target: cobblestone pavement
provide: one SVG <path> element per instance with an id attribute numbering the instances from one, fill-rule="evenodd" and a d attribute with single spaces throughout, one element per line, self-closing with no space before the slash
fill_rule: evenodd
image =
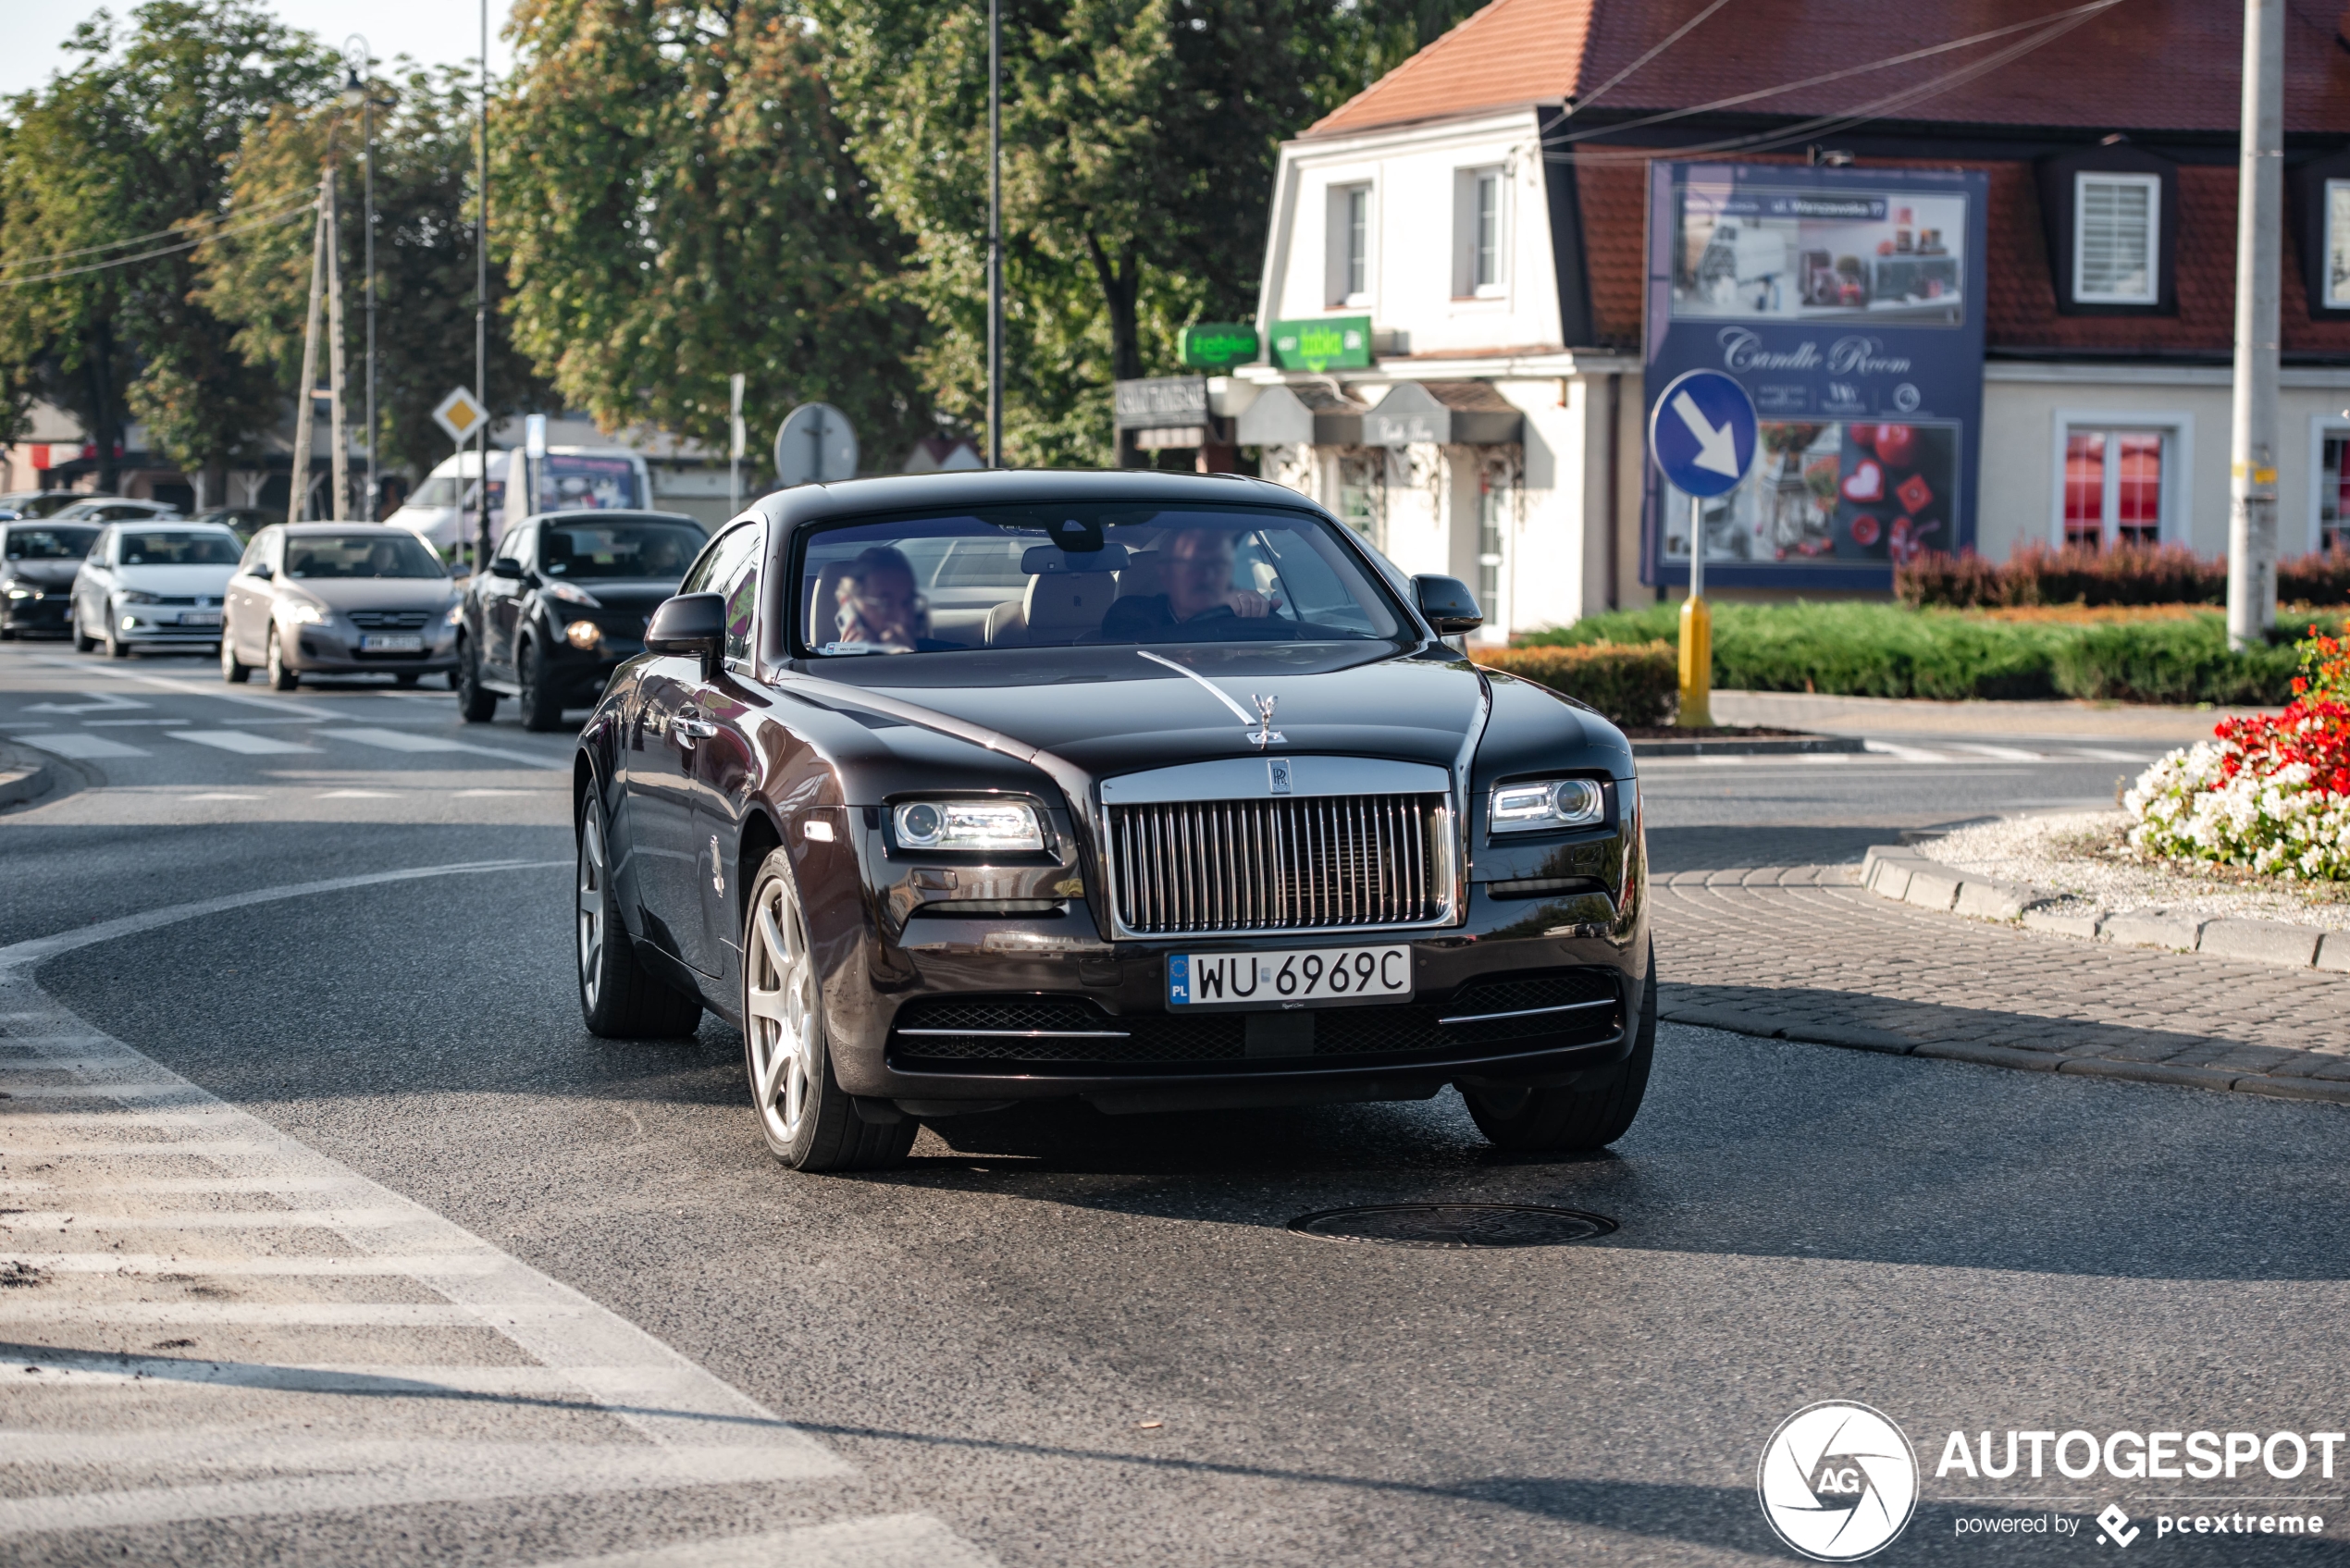
<path id="1" fill-rule="evenodd" d="M 2350 979 L 2194 955 L 2114 948 L 1911 907 L 1872 896 L 1855 885 L 1853 866 L 1801 866 L 1676 871 L 1653 879 L 1661 1011 L 1668 1019 L 1757 1035 L 2039 1070 L 2099 1075 L 2350 1104 Z"/>

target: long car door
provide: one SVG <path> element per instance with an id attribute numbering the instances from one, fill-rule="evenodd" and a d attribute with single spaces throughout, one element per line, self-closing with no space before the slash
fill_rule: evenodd
<path id="1" fill-rule="evenodd" d="M 761 527 L 755 524 L 745 526 L 755 547 L 747 551 L 729 550 L 720 590 L 726 595 L 726 642 L 716 679 L 699 682 L 694 698 L 702 734 L 694 758 L 695 838 L 707 861 L 697 885 L 702 907 L 700 968 L 724 981 L 738 981 L 742 957 L 742 912 L 748 889 L 741 884 L 750 873 L 738 863 L 745 809 L 758 777 L 751 740 L 746 727 L 754 712 L 765 705 L 756 686 L 755 628 L 763 555 Z"/>

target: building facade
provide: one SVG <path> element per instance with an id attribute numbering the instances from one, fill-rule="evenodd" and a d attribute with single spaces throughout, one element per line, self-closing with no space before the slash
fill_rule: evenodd
<path id="1" fill-rule="evenodd" d="M 2241 7 L 2178 3 L 2058 16 L 2037 0 L 1985 0 L 1962 7 L 1885 7 L 1847 0 L 1759 0 L 1705 14 L 1625 0 L 1497 0 L 1282 149 L 1258 305 L 1268 357 L 1210 384 L 1211 403 L 1271 476 L 1327 503 L 1407 570 L 1452 574 L 1479 590 L 1496 637 L 1674 591 L 1687 577 L 1688 514 L 1648 473 L 1643 430 L 1676 333 L 1764 367 L 1747 376 L 1775 446 L 1744 492 L 1703 517 L 1710 582 L 1729 594 L 1887 593 L 1894 562 L 1915 549 L 2161 541 L 2223 554 L 2227 536 Z M 2281 549 L 2350 547 L 2344 458 L 2350 446 L 2350 45 L 2339 0 L 2288 0 Z M 1948 389 L 1907 369 L 1918 342 Z"/>

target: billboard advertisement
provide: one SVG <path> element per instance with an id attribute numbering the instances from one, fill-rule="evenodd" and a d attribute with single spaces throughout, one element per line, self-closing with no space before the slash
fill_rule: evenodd
<path id="1" fill-rule="evenodd" d="M 1645 308 L 1645 387 L 1650 400 L 1687 370 L 1721 370 L 1744 385 L 1762 420 L 1758 457 L 1743 484 L 1699 510 L 1649 465 L 1641 576 L 1649 583 L 1687 584 L 1693 533 L 1702 534 L 1709 585 L 1889 590 L 1894 565 L 1923 550 L 1956 551 L 1973 545 L 1982 387 L 1987 176 L 1978 171 L 1660 162 L 1651 165 Z"/>

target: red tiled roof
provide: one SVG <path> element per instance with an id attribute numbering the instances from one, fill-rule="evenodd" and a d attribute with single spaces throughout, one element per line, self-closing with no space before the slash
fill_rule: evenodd
<path id="1" fill-rule="evenodd" d="M 1980 125 L 2072 127 L 2102 130 L 2233 131 L 2239 120 L 2243 6 L 2232 0 L 2124 0 L 2035 51 L 1936 94 L 1885 110 L 1886 117 Z M 1701 0 L 1495 0 L 1310 129 L 1307 135 L 1324 135 L 1582 95 L 1601 87 L 1698 12 Z M 1898 5 L 1880 0 L 1741 0 L 1725 6 L 1596 101 L 1612 109 L 1679 109 L 1913 51 L 2067 9 L 2062 0 L 1947 0 L 1941 5 Z M 2285 0 L 2285 113 L 2288 130 L 2350 130 L 2350 53 L 2340 45 L 2344 0 Z M 2028 32 L 1743 105 L 1738 112 L 1807 116 L 1842 113 L 1987 58 Z"/>

